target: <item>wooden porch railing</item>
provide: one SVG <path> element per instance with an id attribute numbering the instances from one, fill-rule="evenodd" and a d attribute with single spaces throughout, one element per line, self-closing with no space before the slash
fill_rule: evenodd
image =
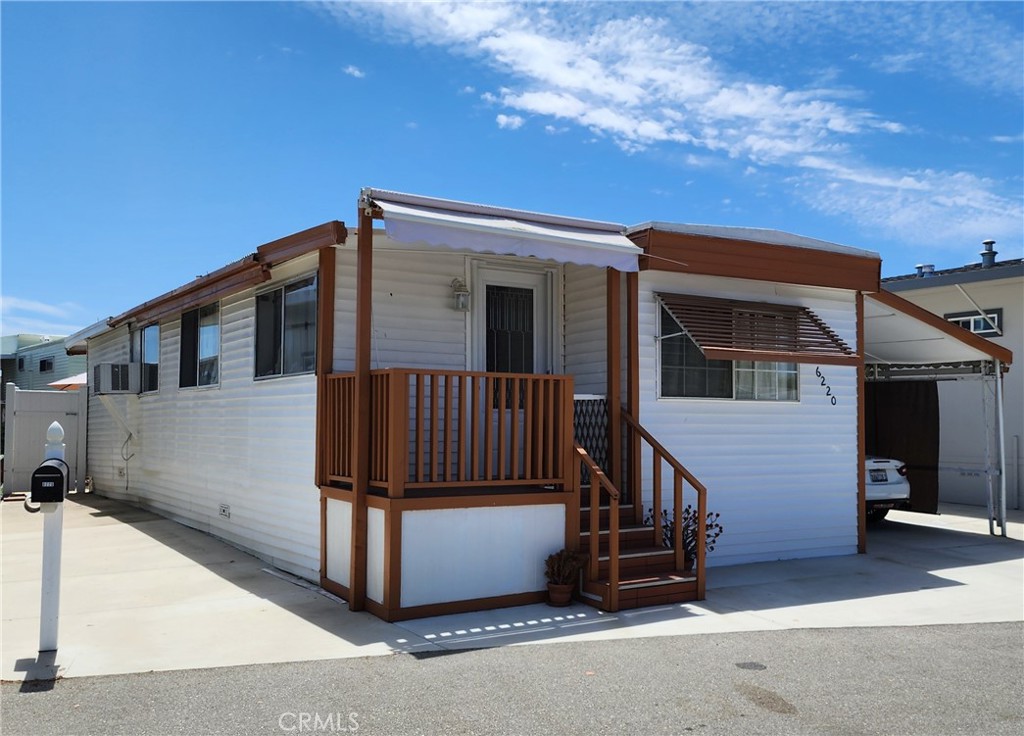
<path id="1" fill-rule="evenodd" d="M 395 368 L 371 371 L 370 487 L 386 489 L 390 497 L 402 497 L 406 489 L 448 488 L 508 485 L 558 486 L 566 489 L 571 481 L 570 454 L 572 450 L 573 386 L 570 376 L 450 371 Z M 352 482 L 352 465 L 350 445 L 353 421 L 355 378 L 351 373 L 326 376 L 324 402 L 323 470 L 328 481 Z"/>
<path id="2" fill-rule="evenodd" d="M 602 470 L 580 444 L 574 443 L 574 451 L 580 464 L 588 471 L 590 480 L 588 561 L 586 572 L 586 581 L 591 582 L 599 581 L 600 547 L 600 524 L 602 492 L 609 498 L 608 514 L 608 546 L 609 562 L 607 579 L 609 586 L 608 608 L 612 611 L 618 610 L 620 544 L 619 531 L 619 507 L 620 495 L 618 491 Z"/>
<path id="3" fill-rule="evenodd" d="M 622 418 L 630 437 L 640 439 L 650 447 L 652 454 L 652 485 L 653 546 L 662 546 L 663 530 L 661 520 L 662 498 L 662 462 L 666 463 L 673 472 L 673 545 L 676 569 L 685 570 L 682 515 L 683 507 L 683 481 L 689 483 L 697 494 L 696 552 L 694 570 L 697 581 L 697 599 L 702 601 L 705 597 L 706 522 L 707 514 L 706 488 L 644 428 L 629 414 L 623 410 Z M 627 447 L 639 444 L 627 438 Z M 634 467 L 638 467 L 641 458 L 637 457 Z"/>

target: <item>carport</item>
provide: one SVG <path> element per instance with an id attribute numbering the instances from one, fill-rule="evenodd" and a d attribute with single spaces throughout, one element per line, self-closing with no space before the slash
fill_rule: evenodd
<path id="1" fill-rule="evenodd" d="M 983 391 L 978 409 L 983 413 L 986 436 L 986 490 L 990 533 L 1006 536 L 1006 487 L 1003 415 L 1003 377 L 1013 359 L 1011 351 L 974 334 L 888 291 L 864 295 L 865 414 L 868 453 L 897 457 L 907 463 L 912 492 L 912 510 L 936 513 L 938 500 L 938 381 L 981 381 Z"/>

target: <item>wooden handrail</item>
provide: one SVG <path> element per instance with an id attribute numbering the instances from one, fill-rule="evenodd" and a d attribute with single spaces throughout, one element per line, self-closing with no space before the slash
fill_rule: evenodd
<path id="1" fill-rule="evenodd" d="M 706 491 L 705 486 L 699 481 L 666 449 L 641 425 L 630 415 L 623 411 L 622 416 L 625 423 L 636 432 L 657 452 L 663 457 L 665 461 L 695 488 L 701 491 Z"/>
<path id="2" fill-rule="evenodd" d="M 707 520 L 706 487 L 699 481 L 676 458 L 627 412 L 623 411 L 621 415 L 624 423 L 634 435 L 643 439 L 652 448 L 653 502 L 652 508 L 654 545 L 662 545 L 661 504 L 661 461 L 666 462 L 674 472 L 673 495 L 673 544 L 676 568 L 682 570 L 685 566 L 685 551 L 683 547 L 682 513 L 683 507 L 683 481 L 688 482 L 697 493 L 696 552 L 694 564 L 697 586 L 697 600 L 704 600 L 705 594 L 706 524 Z"/>
<path id="3" fill-rule="evenodd" d="M 601 491 L 604 490 L 609 499 L 609 564 L 608 573 L 609 595 L 608 602 L 609 610 L 614 611 L 618 610 L 619 563 L 620 550 L 619 539 L 619 510 L 620 492 L 581 445 L 574 443 L 573 449 L 581 463 L 586 466 L 590 476 L 589 558 L 587 579 L 592 582 L 599 580 L 600 534 L 600 511 Z"/>

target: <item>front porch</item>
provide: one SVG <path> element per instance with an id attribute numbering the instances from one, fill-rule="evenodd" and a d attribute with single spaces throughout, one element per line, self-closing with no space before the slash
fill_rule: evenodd
<path id="1" fill-rule="evenodd" d="M 316 479 L 321 490 L 321 584 L 361 608 L 390 620 L 535 602 L 545 599 L 544 558 L 563 547 L 581 551 L 588 559 L 576 595 L 606 610 L 704 597 L 703 524 L 692 573 L 683 553 L 681 513 L 686 500 L 706 516 L 705 489 L 639 425 L 637 292 L 640 249 L 626 238 L 620 226 L 366 189 L 360 200 L 355 262 L 353 371 L 341 372 L 325 357 L 318 370 Z M 466 251 L 465 278 L 448 279 L 463 295 L 448 314 L 431 312 L 450 334 L 465 334 L 467 370 L 414 365 L 420 355 L 394 352 L 395 366 L 373 369 L 375 330 L 371 315 L 377 298 L 392 318 L 415 308 L 415 287 L 374 293 L 374 219 L 384 219 L 388 244 L 413 249 L 377 278 L 395 281 L 421 253 L 435 253 L 432 264 Z M 590 293 L 601 296 L 605 320 L 577 311 L 573 321 L 562 314 L 561 288 L 568 264 L 586 271 Z M 578 420 L 574 389 L 581 370 L 587 372 L 586 391 L 601 385 L 599 420 Z M 331 287 L 321 291 L 321 354 L 333 354 L 334 274 L 329 272 Z M 666 549 L 661 508 L 671 508 L 675 549 Z M 647 524 L 644 500 L 656 510 Z M 576 334 L 583 347 L 568 347 Z"/>
<path id="2" fill-rule="evenodd" d="M 588 558 L 576 597 L 607 611 L 702 599 L 705 582 L 702 537 L 696 560 L 685 560 L 680 514 L 687 501 L 706 517 L 705 488 L 628 414 L 619 412 L 618 432 L 612 432 L 606 398 L 573 395 L 573 377 L 393 368 L 370 371 L 367 492 L 356 494 L 353 446 L 356 394 L 354 373 L 333 374 L 322 377 L 320 446 L 322 555 L 321 585 L 352 603 L 353 518 L 360 494 L 367 511 L 365 609 L 389 621 L 538 602 L 546 598 L 543 564 L 546 555 L 563 547 L 578 550 Z M 647 477 L 651 507 L 673 509 L 673 548 L 665 547 L 661 516 L 644 510 L 640 478 Z M 641 472 L 643 446 L 649 447 L 648 466 Z"/>

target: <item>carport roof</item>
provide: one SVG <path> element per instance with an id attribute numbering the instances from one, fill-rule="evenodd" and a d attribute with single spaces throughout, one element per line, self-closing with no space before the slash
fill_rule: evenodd
<path id="1" fill-rule="evenodd" d="M 882 291 L 865 295 L 864 316 L 864 356 L 866 362 L 897 365 L 951 365 L 970 362 L 998 360 L 1007 365 L 1012 362 L 1012 351 L 976 335 L 890 292 Z"/>

